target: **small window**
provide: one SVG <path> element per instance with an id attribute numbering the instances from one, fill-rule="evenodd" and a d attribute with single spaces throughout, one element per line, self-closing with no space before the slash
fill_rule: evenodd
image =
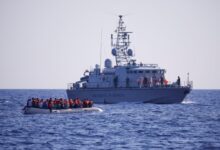
<path id="1" fill-rule="evenodd" d="M 132 72 L 136 74 L 137 72 L 138 71 L 134 71 Z"/>
<path id="2" fill-rule="evenodd" d="M 143 73 L 142 69 L 140 72 L 139 70 L 139 73 Z"/>
<path id="3" fill-rule="evenodd" d="M 145 73 L 150 73 L 150 71 L 149 70 L 145 70 Z"/>
<path id="4" fill-rule="evenodd" d="M 153 70 L 152 73 L 157 73 L 157 70 Z"/>

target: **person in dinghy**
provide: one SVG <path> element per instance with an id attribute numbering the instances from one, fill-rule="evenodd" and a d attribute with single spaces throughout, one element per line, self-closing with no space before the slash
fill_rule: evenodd
<path id="1" fill-rule="evenodd" d="M 62 99 L 64 98 L 56 99 L 56 98 L 54 99 L 50 98 L 45 100 L 43 99 L 37 98 L 27 99 L 27 103 L 25 107 L 31 107 L 43 109 L 51 109 L 49 110 L 56 109 L 61 109 L 78 108 L 91 108 L 93 105 L 93 101 L 86 99 L 82 101 L 78 98 L 74 99 L 75 100 L 69 99 Z"/>
<path id="2" fill-rule="evenodd" d="M 82 101 L 78 98 L 74 99 L 67 99 L 59 98 L 61 99 L 54 98 L 56 99 L 49 98 L 49 99 L 31 98 L 33 99 L 28 99 L 27 102 L 26 106 L 23 109 L 23 113 L 26 114 L 38 114 L 57 113 L 67 113 L 72 112 L 95 111 L 102 112 L 103 110 L 99 108 L 95 107 L 93 107 L 93 101 L 86 99 Z"/>

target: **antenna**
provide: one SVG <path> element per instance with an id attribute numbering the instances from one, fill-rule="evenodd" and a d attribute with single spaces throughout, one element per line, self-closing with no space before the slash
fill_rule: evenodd
<path id="1" fill-rule="evenodd" d="M 114 35 L 112 36 L 111 34 L 111 39 L 112 53 L 114 57 L 115 55 L 116 64 L 117 66 L 121 66 L 126 65 L 129 63 L 133 56 L 133 51 L 129 48 L 130 46 L 130 38 L 129 34 L 133 32 L 130 32 L 126 31 L 126 26 L 124 25 L 123 16 L 124 15 L 120 15 L 118 16 L 119 18 L 118 27 L 116 28 L 115 35 L 116 36 L 114 39 Z"/>
<path id="2" fill-rule="evenodd" d="M 100 68 L 101 70 L 102 57 L 102 32 L 103 32 L 101 28 L 101 33 L 100 46 Z"/>
<path id="3" fill-rule="evenodd" d="M 189 71 L 187 74 L 187 86 L 191 85 L 190 84 L 189 77 Z"/>

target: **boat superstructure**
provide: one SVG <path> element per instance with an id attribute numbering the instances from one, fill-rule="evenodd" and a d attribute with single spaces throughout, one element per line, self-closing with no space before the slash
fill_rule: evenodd
<path id="1" fill-rule="evenodd" d="M 112 67 L 112 62 L 109 58 L 104 61 L 105 66 L 102 70 L 99 65 L 95 65 L 95 69 L 91 70 L 90 71 L 86 70 L 83 77 L 78 81 L 74 83 L 69 84 L 67 91 L 68 98 L 76 99 L 77 97 L 82 99 L 85 98 L 93 99 L 95 103 L 107 103 L 130 102 L 135 102 L 158 103 L 178 103 L 182 102 L 184 98 L 190 91 L 192 86 L 191 82 L 188 81 L 186 86 L 180 86 L 180 79 L 176 82 L 172 84 L 169 84 L 165 77 L 166 70 L 160 67 L 156 64 L 149 64 L 137 63 L 134 57 L 132 49 L 130 47 L 130 34 L 133 32 L 128 32 L 124 23 L 122 14 L 119 18 L 118 26 L 115 31 L 115 34 L 111 36 L 112 55 L 115 57 L 115 61 L 116 65 Z"/>

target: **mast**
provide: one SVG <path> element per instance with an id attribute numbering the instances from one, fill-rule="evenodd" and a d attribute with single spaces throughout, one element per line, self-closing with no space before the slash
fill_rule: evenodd
<path id="1" fill-rule="evenodd" d="M 129 34 L 133 32 L 127 32 L 125 27 L 124 22 L 122 19 L 123 16 L 121 15 L 119 15 L 119 20 L 117 29 L 115 31 L 115 37 L 112 33 L 111 36 L 111 44 L 113 57 L 114 55 L 116 60 L 116 65 L 119 66 L 127 65 L 130 61 L 133 55 L 133 53 L 131 49 L 129 49 L 130 43 L 130 36 Z"/>

